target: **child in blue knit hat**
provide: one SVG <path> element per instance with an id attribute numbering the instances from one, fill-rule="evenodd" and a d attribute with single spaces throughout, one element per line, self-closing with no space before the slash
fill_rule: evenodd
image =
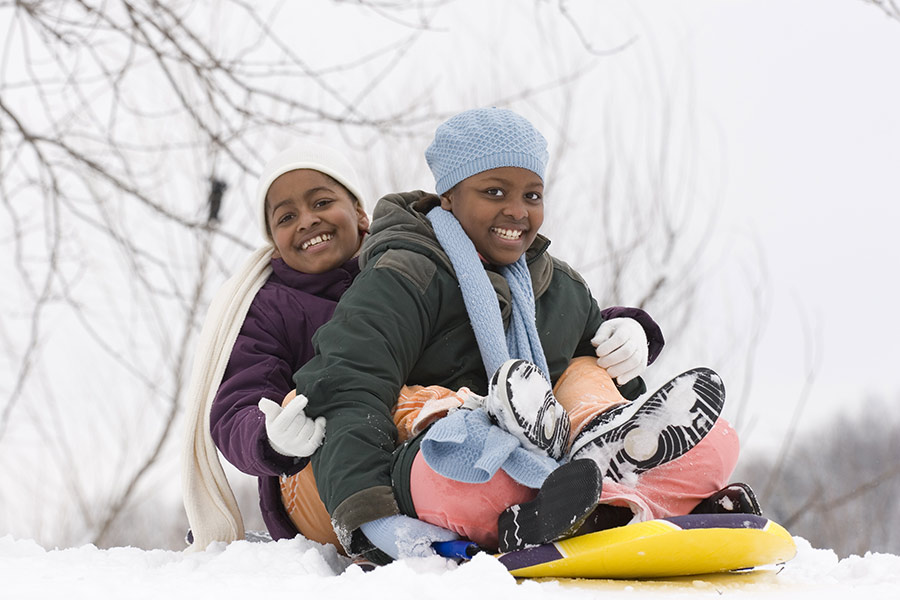
<path id="1" fill-rule="evenodd" d="M 523 117 L 502 108 L 468 110 L 440 125 L 425 156 L 435 176 L 437 195 L 420 192 L 387 195 L 376 206 L 371 230 L 360 256 L 362 271 L 316 339 L 316 357 L 294 375 L 297 391 L 308 397 L 307 415 L 327 418 L 329 435 L 312 459 L 317 486 L 343 546 L 352 554 L 365 554 L 376 561 L 430 553 L 430 542 L 459 535 L 491 549 L 510 550 L 633 519 L 642 520 L 721 505 L 705 500 L 721 492 L 737 460 L 737 435 L 718 415 L 724 395 L 719 377 L 704 368 L 686 373 L 648 397 L 640 374 L 662 349 L 662 334 L 647 314 L 638 309 L 618 307 L 600 310 L 582 278 L 570 266 L 546 253 L 550 241 L 539 234 L 544 212 L 544 175 L 548 157 L 545 138 Z M 439 403 L 474 410 L 454 410 L 422 432 L 403 430 L 412 411 L 441 414 L 416 397 L 418 386 L 447 389 Z M 395 450 L 395 439 L 406 432 L 415 436 Z"/>

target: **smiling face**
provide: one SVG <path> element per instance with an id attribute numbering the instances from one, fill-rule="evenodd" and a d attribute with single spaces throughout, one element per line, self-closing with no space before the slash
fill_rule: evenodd
<path id="1" fill-rule="evenodd" d="M 270 186 L 266 196 L 266 213 L 269 229 L 276 249 L 273 256 L 282 258 L 288 266 L 300 272 L 314 274 L 326 272 L 343 264 L 358 252 L 364 232 L 368 230 L 369 221 L 362 207 L 344 187 L 332 178 L 318 171 L 307 169 L 299 169 L 282 174 Z"/>
<path id="2" fill-rule="evenodd" d="M 494 265 L 508 265 L 517 261 L 533 242 L 543 221 L 543 182 L 538 175 L 529 170 L 516 167 L 502 167 L 482 172 L 463 180 L 442 196 L 441 207 L 453 213 L 483 259 Z"/>

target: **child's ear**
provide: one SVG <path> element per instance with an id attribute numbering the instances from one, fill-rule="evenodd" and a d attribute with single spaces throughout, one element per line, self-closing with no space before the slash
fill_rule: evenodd
<path id="1" fill-rule="evenodd" d="M 452 194 L 449 192 L 440 196 L 440 204 L 442 209 L 452 212 Z"/>
<path id="2" fill-rule="evenodd" d="M 358 229 L 364 232 L 368 232 L 370 227 L 370 222 L 368 216 L 363 208 L 361 203 L 357 202 L 356 209 L 358 217 Z"/>

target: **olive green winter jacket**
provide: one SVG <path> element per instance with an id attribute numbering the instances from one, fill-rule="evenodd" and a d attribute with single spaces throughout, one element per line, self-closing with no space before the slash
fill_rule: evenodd
<path id="1" fill-rule="evenodd" d="M 452 265 L 435 237 L 425 212 L 440 202 L 437 196 L 423 192 L 410 192 L 382 197 L 375 209 L 372 229 L 360 256 L 361 273 L 341 299 L 331 321 L 320 328 L 313 339 L 317 355 L 294 375 L 297 392 L 308 397 L 307 415 L 327 417 L 325 441 L 311 460 L 321 498 L 333 520 L 338 537 L 348 550 L 355 553 L 352 533 L 364 522 L 399 513 L 391 485 L 391 457 L 396 445 L 396 430 L 390 414 L 403 384 L 440 385 L 454 390 L 465 385 L 480 395 L 486 393 L 488 379 Z M 590 341 L 604 318 L 582 277 L 569 266 L 546 253 L 550 241 L 539 235 L 526 254 L 536 298 L 536 322 L 553 383 L 558 379 L 573 357 L 595 353 Z M 489 277 L 495 288 L 506 325 L 510 314 L 510 292 L 504 277 L 488 268 Z M 632 398 L 646 391 L 643 381 L 636 379 L 619 391 Z"/>

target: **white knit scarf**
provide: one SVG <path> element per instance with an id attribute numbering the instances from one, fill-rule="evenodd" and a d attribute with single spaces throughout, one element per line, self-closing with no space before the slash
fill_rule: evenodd
<path id="1" fill-rule="evenodd" d="M 238 505 L 220 462 L 218 453 L 210 432 L 210 409 L 221 382 L 235 342 L 251 304 L 259 290 L 271 274 L 272 245 L 268 245 L 255 251 L 245 262 L 239 271 L 227 280 L 211 302 L 196 348 L 186 403 L 186 426 L 182 451 L 182 477 L 183 499 L 194 541 L 188 550 L 203 550 L 213 541 L 229 542 L 244 538 L 244 526 Z"/>

